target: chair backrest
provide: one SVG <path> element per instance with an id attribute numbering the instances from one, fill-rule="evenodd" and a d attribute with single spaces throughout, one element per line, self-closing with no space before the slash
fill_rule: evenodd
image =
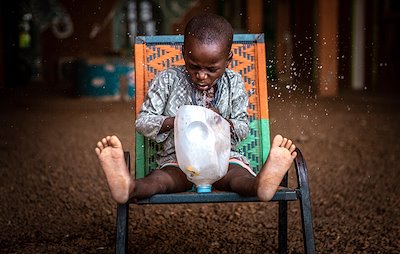
<path id="1" fill-rule="evenodd" d="M 248 113 L 250 122 L 250 133 L 248 137 L 240 143 L 239 149 L 248 159 L 253 170 L 258 173 L 267 158 L 270 146 L 268 103 L 266 71 L 266 55 L 264 38 L 264 34 L 235 34 L 232 47 L 233 55 L 233 59 L 230 68 L 241 74 L 249 97 Z M 184 61 L 181 52 L 181 48 L 183 44 L 183 36 L 167 36 L 140 36 L 136 37 L 134 50 L 135 72 L 135 112 L 137 117 L 149 86 L 152 80 L 158 72 L 172 66 L 180 65 L 184 65 Z M 136 145 L 135 164 L 136 178 L 141 178 L 157 167 L 155 160 L 158 145 L 136 132 L 135 141 Z"/>

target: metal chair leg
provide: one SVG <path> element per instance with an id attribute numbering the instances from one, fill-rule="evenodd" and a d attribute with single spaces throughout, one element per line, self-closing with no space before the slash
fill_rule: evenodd
<path id="1" fill-rule="evenodd" d="M 301 212 L 302 223 L 303 231 L 303 239 L 304 243 L 305 253 L 310 254 L 316 253 L 315 252 L 315 245 L 313 229 L 313 223 L 312 219 L 311 206 L 310 197 L 308 191 L 306 192 L 308 193 L 302 192 L 302 196 L 300 200 Z"/>
<path id="2" fill-rule="evenodd" d="M 129 208 L 129 200 L 127 203 L 123 204 L 119 204 L 117 207 L 117 218 L 116 241 L 116 245 L 115 252 L 118 254 L 122 254 L 127 253 L 128 249 L 128 230 Z M 130 153 L 125 151 L 124 153 L 125 161 L 127 165 L 128 170 L 130 171 Z"/>
<path id="3" fill-rule="evenodd" d="M 278 252 L 281 254 L 286 254 L 287 252 L 287 204 L 288 206 L 287 201 L 283 200 L 284 201 L 279 201 L 279 216 L 278 221 L 279 225 L 278 240 L 279 248 Z M 281 186 L 287 187 L 288 185 L 288 174 L 286 174 L 281 183 Z"/>
<path id="4" fill-rule="evenodd" d="M 286 254 L 287 252 L 287 201 L 279 201 L 279 233 L 278 238 L 279 246 L 279 250 L 278 250 L 280 254 Z"/>
<path id="5" fill-rule="evenodd" d="M 117 214 L 116 245 L 116 249 L 115 249 L 117 254 L 122 254 L 127 253 L 128 247 L 128 223 L 129 207 L 129 203 L 124 204 L 118 205 L 117 210 Z"/>
<path id="6" fill-rule="evenodd" d="M 300 191 L 300 201 L 301 215 L 303 231 L 303 237 L 305 253 L 311 254 L 315 253 L 315 245 L 313 228 L 313 224 L 311 206 L 311 201 L 309 189 L 307 173 L 307 169 L 305 161 L 299 149 L 296 149 L 297 154 L 298 154 L 295 160 L 295 166 L 297 174 L 297 178 Z"/>

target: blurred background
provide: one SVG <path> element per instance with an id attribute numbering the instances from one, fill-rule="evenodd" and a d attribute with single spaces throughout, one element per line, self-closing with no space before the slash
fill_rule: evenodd
<path id="1" fill-rule="evenodd" d="M 230 1 L 218 0 L 121 0 L 99 1 L 51 0 L 18 0 L 2 2 L 0 26 L 0 87 L 33 86 L 43 85 L 47 88 L 80 95 L 108 95 L 98 94 L 87 87 L 90 82 L 95 86 L 109 86 L 111 90 L 121 90 L 128 85 L 128 96 L 132 96 L 134 88 L 134 80 L 128 76 L 134 71 L 133 60 L 133 44 L 136 35 L 175 34 L 182 34 L 184 25 L 192 16 L 205 11 L 222 15 L 230 21 L 237 33 L 265 33 L 267 43 L 268 79 L 276 89 L 298 90 L 323 96 L 337 96 L 340 92 L 351 90 L 375 93 L 400 93 L 400 87 L 397 83 L 396 71 L 400 68 L 400 37 L 400 2 L 393 0 L 332 0 L 305 0 L 301 1 L 289 0 L 234 0 Z M 105 65 L 114 70 L 123 81 L 120 88 L 111 87 L 121 85 L 121 80 L 96 79 L 101 74 L 101 70 L 92 68 Z"/>

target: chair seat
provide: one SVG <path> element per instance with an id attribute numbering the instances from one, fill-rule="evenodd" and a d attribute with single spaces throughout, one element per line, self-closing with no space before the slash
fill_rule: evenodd
<path id="1" fill-rule="evenodd" d="M 245 197 L 233 192 L 214 191 L 210 193 L 205 193 L 199 194 L 190 190 L 189 192 L 176 193 L 170 194 L 157 194 L 152 196 L 152 197 L 140 200 L 136 203 L 141 204 L 166 204 L 199 203 L 204 203 L 237 202 L 257 202 L 260 200 L 256 197 Z M 300 191 L 296 189 L 284 188 L 277 191 L 271 201 L 292 201 L 297 200 L 299 195 Z"/>

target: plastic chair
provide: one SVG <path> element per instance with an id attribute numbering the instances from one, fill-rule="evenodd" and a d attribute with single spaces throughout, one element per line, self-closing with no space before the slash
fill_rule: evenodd
<path id="1" fill-rule="evenodd" d="M 232 49 L 234 54 L 232 63 L 230 67 L 242 75 L 249 98 L 248 112 L 250 120 L 250 134 L 246 140 L 242 141 L 240 148 L 250 161 L 252 168 L 257 174 L 267 158 L 270 148 L 266 68 L 266 55 L 264 39 L 264 34 L 235 34 Z M 136 81 L 135 94 L 137 115 L 143 102 L 148 86 L 158 71 L 163 70 L 171 66 L 184 64 L 183 58 L 181 54 L 181 47 L 183 43 L 183 36 L 145 36 L 136 38 L 134 51 L 135 59 L 135 73 Z M 287 253 L 287 201 L 296 201 L 300 202 L 304 247 L 305 253 L 315 253 L 315 248 L 311 207 L 306 164 L 299 149 L 297 149 L 297 156 L 294 161 L 297 178 L 297 188 L 285 188 L 277 191 L 272 200 L 279 202 L 279 253 Z M 117 218 L 116 253 L 126 253 L 128 248 L 128 221 L 129 205 L 157 204 L 208 203 L 231 202 L 259 202 L 257 197 L 243 197 L 233 192 L 213 192 L 209 194 L 199 194 L 193 192 L 170 194 L 157 194 L 149 198 L 141 200 L 137 203 L 129 202 L 117 206 Z M 156 143 L 149 140 L 136 132 L 136 141 L 135 166 L 136 178 L 143 177 L 156 167 L 155 159 L 157 147 Z M 128 168 L 130 168 L 130 157 L 129 152 L 124 152 Z M 288 187 L 287 174 L 280 185 Z"/>

